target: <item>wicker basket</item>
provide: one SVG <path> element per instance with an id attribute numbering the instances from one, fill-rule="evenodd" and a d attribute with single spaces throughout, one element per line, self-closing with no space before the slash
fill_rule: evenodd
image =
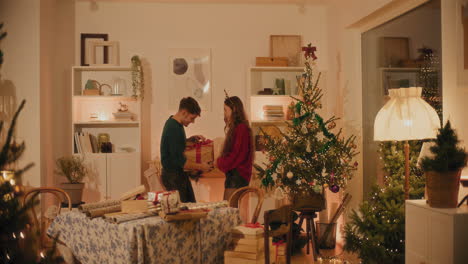
<path id="1" fill-rule="evenodd" d="M 431 207 L 440 208 L 457 208 L 461 170 L 457 170 L 459 171 L 454 171 L 442 173 L 431 171 L 426 172 L 426 180 L 427 194 L 428 202 Z"/>
<path id="2" fill-rule="evenodd" d="M 304 193 L 300 193 L 293 196 L 291 200 L 293 205 L 294 209 L 298 210 L 303 209 L 311 209 L 319 211 L 325 209 L 326 207 L 326 203 L 324 195 L 320 193 L 308 192 Z"/>

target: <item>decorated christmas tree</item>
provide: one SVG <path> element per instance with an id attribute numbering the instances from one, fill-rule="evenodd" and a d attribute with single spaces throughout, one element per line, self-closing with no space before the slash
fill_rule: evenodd
<path id="1" fill-rule="evenodd" d="M 372 189 L 372 194 L 368 201 L 361 203 L 358 211 L 353 210 L 350 217 L 350 221 L 345 225 L 345 250 L 357 253 L 361 259 L 363 263 L 404 263 L 405 235 L 404 179 L 404 154 L 402 142 L 385 142 L 380 144 L 380 155 L 384 165 L 385 178 L 383 187 L 375 184 Z M 424 179 L 422 171 L 417 166 L 417 160 L 421 146 L 421 142 L 417 141 L 410 141 L 410 199 L 419 199 L 423 197 L 424 193 Z"/>
<path id="2" fill-rule="evenodd" d="M 336 126 L 336 117 L 325 119 L 318 113 L 321 108 L 322 91 L 319 87 L 320 73 L 316 77 L 313 70 L 314 62 L 317 58 L 315 54 L 316 48 L 309 45 L 303 48 L 305 59 L 305 71 L 297 80 L 300 96 L 292 98 L 294 102 L 294 117 L 291 124 L 288 123 L 288 128 L 283 132 L 281 138 L 265 135 L 265 149 L 269 162 L 263 166 L 256 164 L 254 165 L 258 172 L 263 187 L 267 189 L 277 188 L 292 197 L 305 194 L 320 193 L 323 188 L 327 188 L 336 193 L 342 188 L 346 187 L 347 182 L 352 176 L 358 165 L 353 159 L 356 154 L 355 136 L 350 136 L 344 139 L 341 128 L 336 134 L 331 132 Z"/>

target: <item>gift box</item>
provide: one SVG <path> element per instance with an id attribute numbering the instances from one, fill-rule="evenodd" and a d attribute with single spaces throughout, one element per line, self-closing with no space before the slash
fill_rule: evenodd
<path id="1" fill-rule="evenodd" d="M 206 141 L 196 142 L 187 142 L 184 154 L 185 154 L 186 158 L 191 161 L 197 163 L 209 162 L 213 162 L 214 153 L 213 146 L 213 141 L 209 140 L 204 140 Z"/>
<path id="2" fill-rule="evenodd" d="M 156 204 L 160 203 L 161 209 L 165 214 L 173 214 L 179 212 L 180 198 L 179 192 L 176 190 L 172 191 L 150 192 L 148 192 L 148 201 Z"/>

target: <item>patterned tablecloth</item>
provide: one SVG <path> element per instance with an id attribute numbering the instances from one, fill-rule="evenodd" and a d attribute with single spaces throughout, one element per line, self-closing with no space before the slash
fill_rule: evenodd
<path id="1" fill-rule="evenodd" d="M 143 263 L 188 263 L 201 263 L 205 264 L 216 263 L 223 263 L 224 259 L 223 254 L 231 240 L 231 229 L 240 224 L 239 211 L 235 208 L 226 207 L 212 210 L 208 214 L 206 218 L 199 220 L 172 222 L 166 222 L 157 216 L 116 224 L 109 223 L 100 218 L 92 219 L 77 211 L 68 212 L 60 214 L 49 227 L 48 234 L 52 237 L 59 233 L 59 240 L 67 245 L 82 264 L 93 264 L 114 263 L 118 264 Z"/>

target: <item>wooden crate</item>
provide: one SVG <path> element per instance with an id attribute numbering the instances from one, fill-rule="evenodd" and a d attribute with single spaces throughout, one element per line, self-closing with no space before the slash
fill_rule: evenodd
<path id="1" fill-rule="evenodd" d="M 288 58 L 286 57 L 256 57 L 256 66 L 270 66 L 283 67 L 288 66 Z"/>

